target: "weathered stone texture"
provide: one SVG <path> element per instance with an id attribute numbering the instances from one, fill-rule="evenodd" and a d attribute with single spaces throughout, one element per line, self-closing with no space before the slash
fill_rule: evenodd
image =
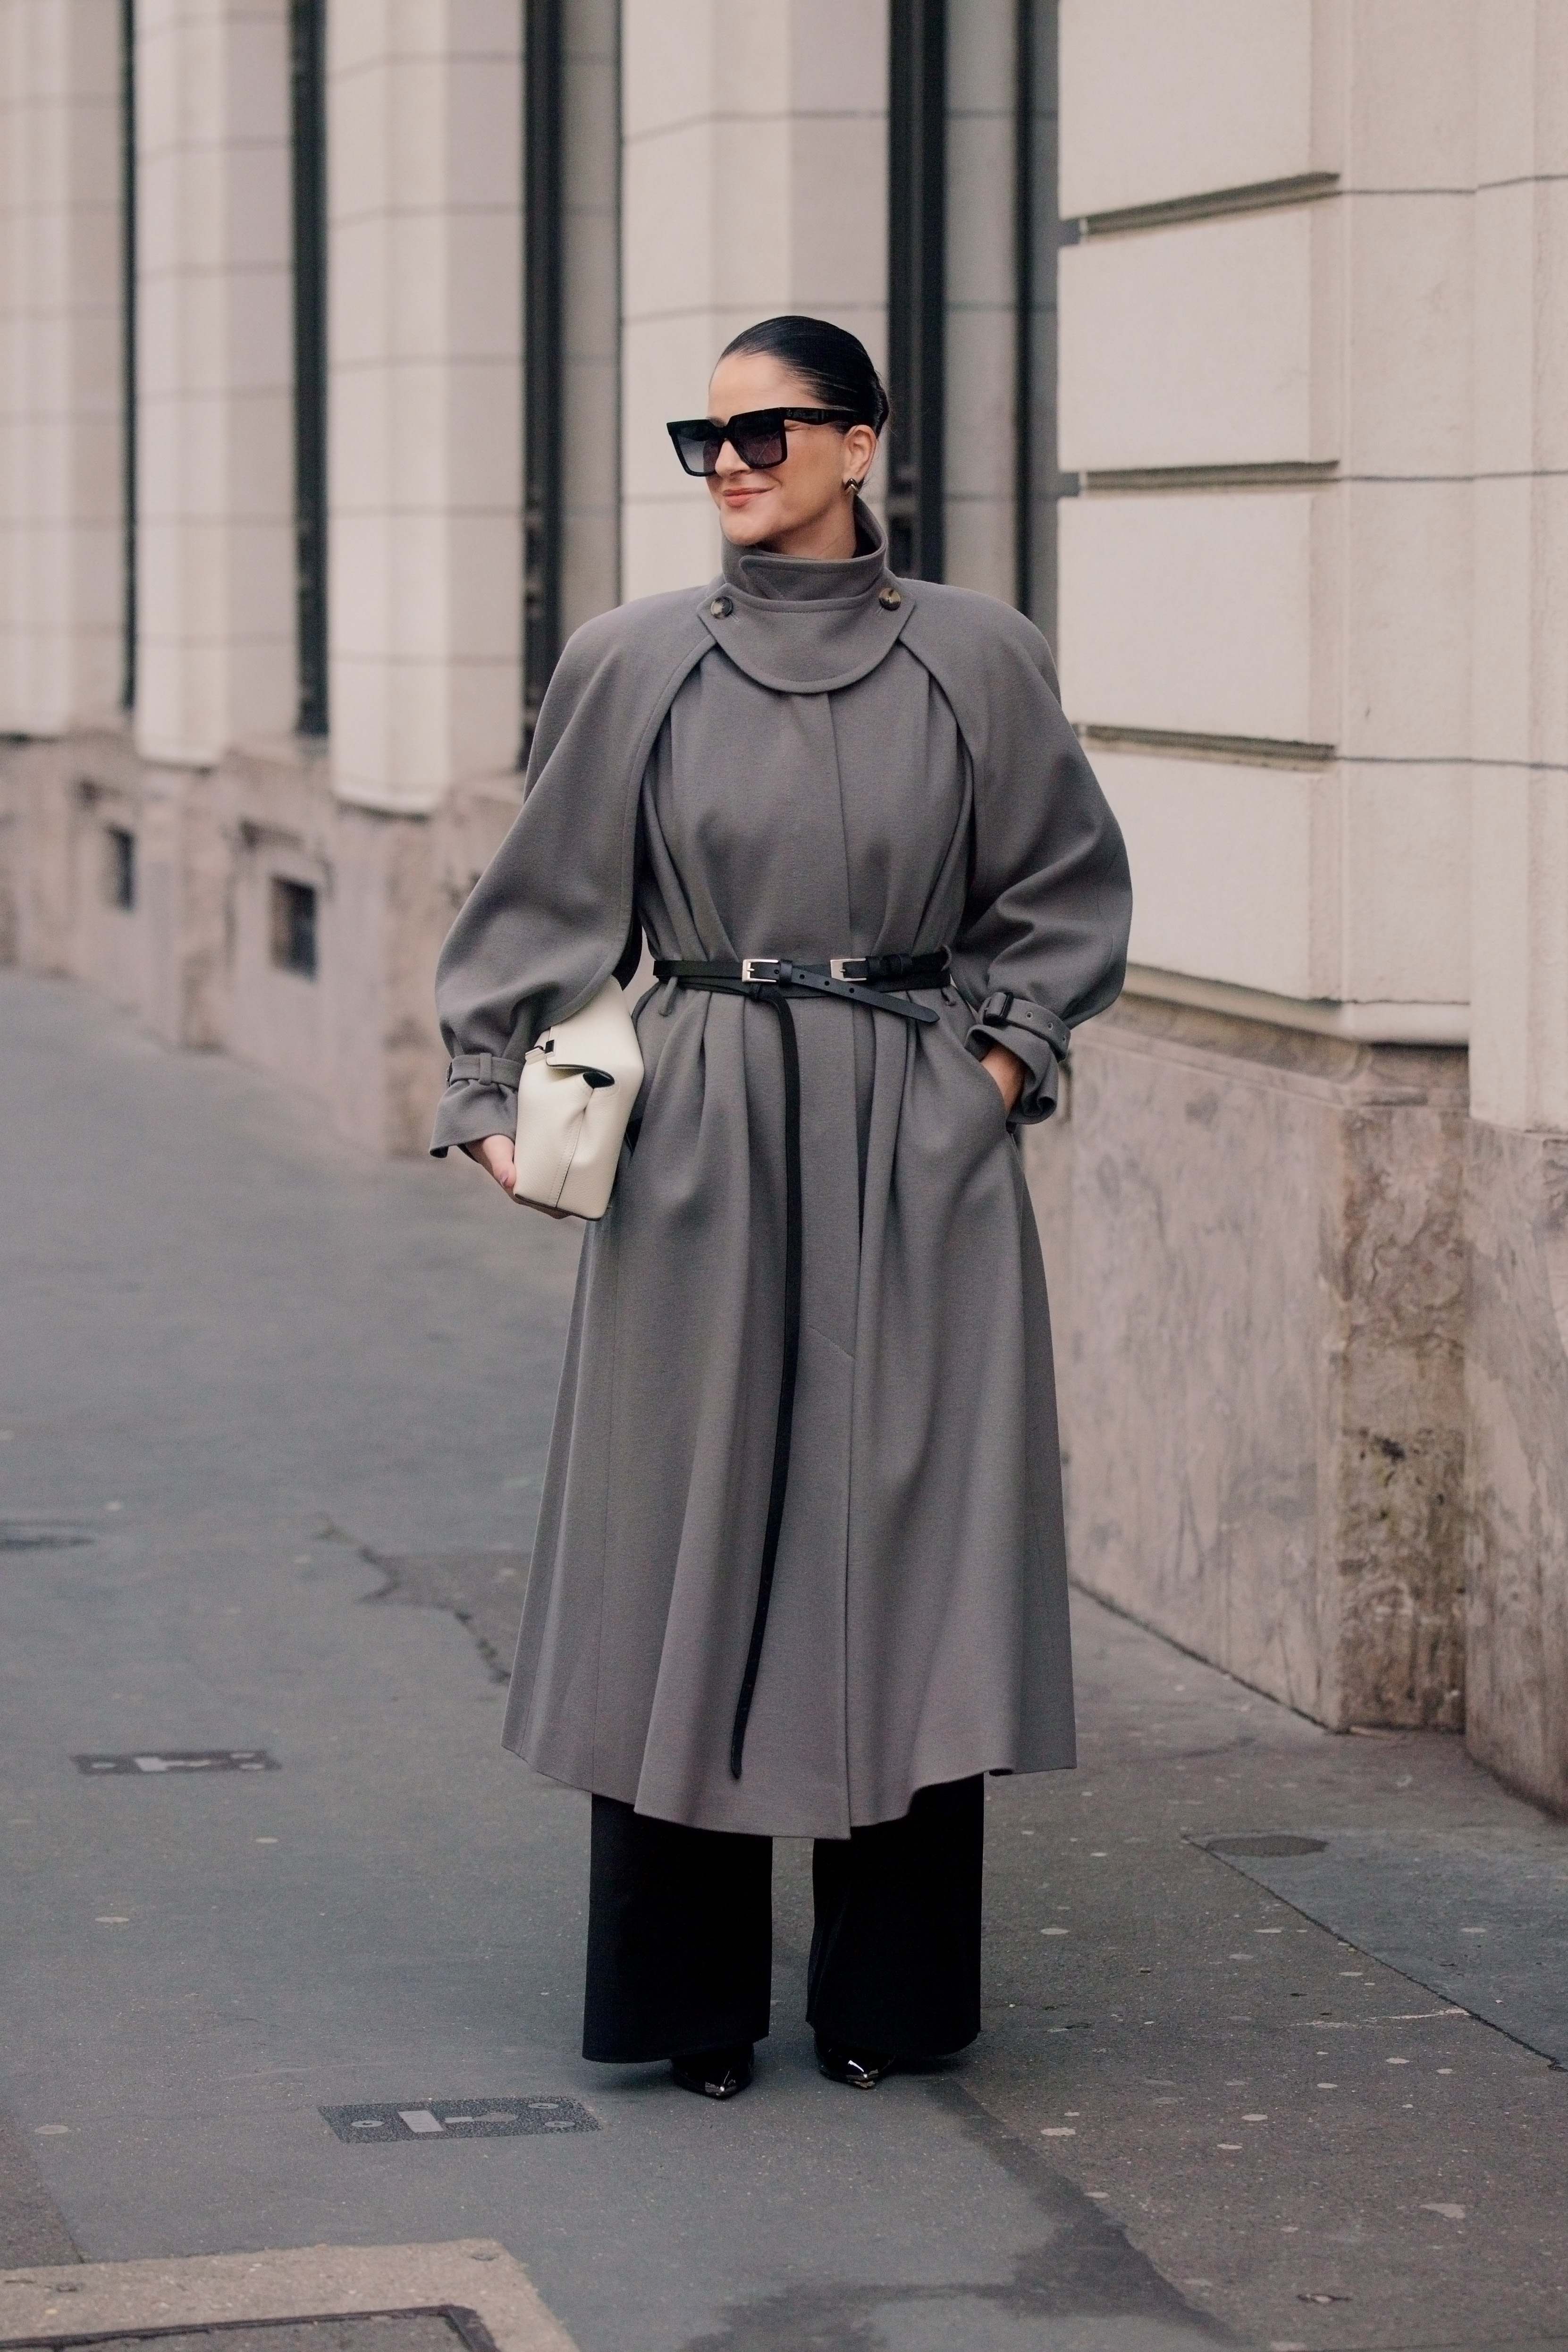
<path id="1" fill-rule="evenodd" d="M 1463 1243 L 1461 1212 L 1466 1057 L 1456 1051 L 1372 1047 L 1133 999 L 1079 1034 L 1069 1120 L 1031 1146 L 1032 1176 L 1052 1265 L 1069 1501 L 1069 1559 L 1077 1580 L 1109 1601 L 1322 1722 L 1457 1726 L 1462 1715 Z"/>
<path id="2" fill-rule="evenodd" d="M 263 752 L 230 752 L 212 769 L 142 761 L 123 730 L 102 729 L 45 743 L 0 744 L 0 960 L 88 980 L 140 1015 L 169 1045 L 226 1049 L 317 1097 L 336 1130 L 378 1154 L 424 1151 L 446 1066 L 432 1002 L 435 959 L 458 907 L 517 812 L 518 779 L 506 774 L 459 788 L 433 816 L 389 814 L 340 803 L 326 756 L 294 742 Z M 279 967 L 272 948 L 272 889 L 279 880 L 305 885 L 317 894 L 317 966 L 311 978 Z M 121 908 L 110 890 L 111 828 L 135 841 L 135 904 Z"/>
<path id="3" fill-rule="evenodd" d="M 1568 1137 L 1509 1130 L 1477 1121 L 1469 1129 L 1467 1190 L 1470 1255 L 1467 1457 L 1468 1745 L 1479 1760 L 1536 1800 L 1568 1814 Z"/>

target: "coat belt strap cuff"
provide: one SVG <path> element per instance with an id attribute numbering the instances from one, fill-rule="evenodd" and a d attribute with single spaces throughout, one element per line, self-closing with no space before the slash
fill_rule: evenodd
<path id="1" fill-rule="evenodd" d="M 1070 1032 L 1066 1023 L 1049 1010 L 1001 990 L 994 992 L 979 1006 L 976 1018 L 988 1027 L 1016 1027 L 1047 1044 L 1059 1060 L 1066 1057 L 1070 1045 Z"/>
<path id="2" fill-rule="evenodd" d="M 486 1052 L 455 1056 L 448 1065 L 447 1083 L 468 1081 L 499 1086 L 515 1090 L 519 1087 L 522 1072 L 521 1064 Z"/>

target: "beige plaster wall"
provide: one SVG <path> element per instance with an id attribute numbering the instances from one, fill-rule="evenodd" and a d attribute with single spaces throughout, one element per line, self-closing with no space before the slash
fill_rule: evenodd
<path id="1" fill-rule="evenodd" d="M 1202 0 L 1175 12 L 1152 0 L 1063 0 L 1063 207 L 1090 231 L 1062 254 L 1062 462 L 1084 485 L 1062 508 L 1061 662 L 1069 713 L 1089 731 L 1119 740 L 1112 770 L 1142 888 L 1131 951 L 1150 987 L 1162 971 L 1213 985 L 1309 1000 L 1331 1027 L 1340 1006 L 1361 1008 L 1363 1030 L 1394 1038 L 1463 1034 L 1469 993 L 1472 504 L 1469 478 L 1476 12 L 1470 0 Z M 1110 224 L 1093 217 L 1131 206 L 1165 207 Z"/>
<path id="2" fill-rule="evenodd" d="M 1331 740 L 1338 697 L 1332 657 L 1337 635 L 1313 627 L 1321 610 L 1313 593 L 1316 571 L 1335 568 L 1338 505 L 1327 492 L 1183 488 L 1132 495 L 1090 495 L 1064 501 L 1060 520 L 1062 676 L 1070 716 L 1090 723 L 1276 740 L 1280 744 Z"/>
<path id="3" fill-rule="evenodd" d="M 1061 212 L 1068 217 L 1300 173 L 1319 167 L 1327 126 L 1314 119 L 1315 0 L 1184 0 L 1174 9 L 1163 0 L 1063 0 L 1060 19 L 1063 104 L 1061 122 Z"/>
<path id="4" fill-rule="evenodd" d="M 1062 465 L 1068 469 L 1310 461 L 1338 457 L 1338 374 L 1322 346 L 1321 309 L 1339 252 L 1333 215 L 1319 204 L 1169 226 L 1161 233 L 1091 238 L 1062 249 L 1058 266 L 1062 351 L 1058 425 Z"/>
<path id="5" fill-rule="evenodd" d="M 1568 1129 L 1568 24 L 1560 10 L 1528 0 L 1505 0 L 1478 56 L 1475 465 L 1472 621 L 1475 641 L 1473 846 L 1476 885 L 1476 1104 L 1479 1116 L 1508 1128 Z"/>

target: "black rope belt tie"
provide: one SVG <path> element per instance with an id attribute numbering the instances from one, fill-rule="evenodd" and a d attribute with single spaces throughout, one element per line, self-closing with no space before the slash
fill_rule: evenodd
<path id="1" fill-rule="evenodd" d="M 936 1010 L 883 992 L 886 988 L 942 988 L 950 978 L 947 949 L 923 953 L 835 958 L 825 963 L 798 963 L 785 958 L 752 958 L 738 961 L 654 961 L 654 979 L 710 992 L 735 994 L 769 1006 L 778 1018 L 784 1089 L 785 1218 L 784 1328 L 767 1515 L 757 1596 L 745 1666 L 732 1726 L 730 1761 L 731 1778 L 741 1779 L 746 1732 L 761 1663 L 781 1532 L 789 1468 L 802 1316 L 803 1213 L 799 1051 L 791 998 L 826 996 L 923 1025 L 934 1024 L 940 1017 Z"/>

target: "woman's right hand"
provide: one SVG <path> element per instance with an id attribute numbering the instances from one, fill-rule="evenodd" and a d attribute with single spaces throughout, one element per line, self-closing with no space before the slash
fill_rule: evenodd
<path id="1" fill-rule="evenodd" d="M 501 1133 L 466 1143 L 460 1148 L 481 1167 L 511 1197 L 515 1180 L 514 1145 L 511 1139 Z M 560 1222 L 568 1213 L 534 1202 L 521 1203 L 536 1209 L 541 1213 Z"/>

